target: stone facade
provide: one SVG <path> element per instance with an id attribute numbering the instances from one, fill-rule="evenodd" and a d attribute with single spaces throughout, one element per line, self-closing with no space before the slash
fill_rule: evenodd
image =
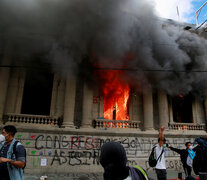
<path id="1" fill-rule="evenodd" d="M 2 128 L 6 124 L 13 124 L 17 127 L 18 131 L 16 138 L 20 140 L 27 150 L 27 165 L 24 173 L 33 174 L 47 174 L 58 173 L 63 174 L 80 172 L 85 173 L 102 173 L 103 170 L 99 163 L 100 148 L 103 143 L 110 141 L 119 141 L 125 148 L 127 153 L 129 165 L 139 164 L 147 170 L 151 170 L 147 162 L 152 147 L 157 143 L 158 130 L 161 125 L 165 125 L 166 129 L 165 133 L 169 144 L 175 147 L 183 148 L 186 141 L 193 141 L 194 138 L 200 136 L 206 136 L 205 127 L 205 121 L 206 115 L 201 102 L 197 98 L 192 102 L 193 116 L 193 123 L 187 124 L 181 124 L 173 122 L 172 107 L 165 92 L 157 90 L 155 95 L 152 89 L 144 94 L 137 93 L 130 97 L 129 110 L 130 120 L 139 125 L 132 128 L 103 127 L 105 126 L 93 128 L 92 124 L 93 120 L 103 117 L 103 99 L 100 97 L 96 88 L 91 88 L 85 83 L 82 84 L 83 89 L 77 91 L 77 80 L 72 78 L 64 78 L 57 74 L 54 75 L 50 112 L 49 116 L 31 115 L 21 114 L 21 108 L 24 89 L 25 73 L 19 69 L 0 69 L 1 78 L 0 85 L 0 119 Z M 166 154 L 167 160 L 167 169 L 180 170 L 182 167 L 179 157 L 176 153 L 168 150 Z M 80 122 L 79 126 L 76 125 L 77 118 Z M 61 124 L 56 122 L 61 120 Z"/>
<path id="2" fill-rule="evenodd" d="M 124 147 L 126 151 L 128 159 L 128 164 L 132 166 L 138 164 L 148 171 L 152 170 L 148 164 L 148 158 L 152 148 L 157 142 L 158 133 L 156 131 L 146 132 L 141 132 L 125 130 L 115 133 L 112 129 L 102 130 L 79 130 L 81 129 L 74 130 L 58 129 L 54 127 L 48 128 L 43 125 L 38 128 L 27 128 L 25 127 L 21 128 L 17 125 L 19 131 L 16 135 L 16 138 L 21 141 L 26 148 L 27 152 L 27 165 L 25 171 L 26 174 L 41 174 L 39 175 L 58 173 L 62 174 L 73 173 L 102 173 L 103 169 L 99 163 L 100 147 L 105 143 L 111 141 L 120 142 Z M 191 141 L 198 135 L 198 132 L 191 133 L 183 131 L 166 131 L 166 137 L 169 144 L 174 147 L 180 148 L 184 148 L 184 142 Z M 182 164 L 180 160 L 179 155 L 167 149 L 166 154 L 167 169 L 169 170 L 182 171 Z M 205 136 L 205 133 L 200 133 L 200 135 Z M 41 164 L 46 160 L 46 164 Z"/>

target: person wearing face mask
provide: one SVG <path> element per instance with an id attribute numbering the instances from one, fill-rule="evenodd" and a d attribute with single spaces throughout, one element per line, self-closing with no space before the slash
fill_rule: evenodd
<path id="1" fill-rule="evenodd" d="M 157 160 L 158 160 L 156 165 L 155 167 L 155 171 L 157 175 L 157 179 L 160 180 L 167 180 L 167 175 L 165 159 L 166 151 L 166 139 L 164 137 L 164 131 L 165 127 L 163 126 L 162 126 L 159 132 L 158 144 L 156 144 L 155 149 L 155 155 Z"/>
<path id="2" fill-rule="evenodd" d="M 11 125 L 8 125 L 3 127 L 2 134 L 4 137 L 4 138 L 1 136 L 2 139 L 6 138 L 4 139 L 6 140 L 2 142 L 4 143 L 0 143 L 0 180 L 23 180 L 23 169 L 25 166 L 26 156 L 26 152 L 24 146 L 14 138 L 14 136 L 17 131 L 15 127 Z M 15 147 L 15 152 L 13 152 L 14 150 L 14 145 Z"/>
<path id="3" fill-rule="evenodd" d="M 4 143 L 5 139 L 4 135 L 0 134 L 0 144 Z"/>
<path id="4" fill-rule="evenodd" d="M 185 176 L 187 177 L 191 176 L 192 167 L 192 163 L 195 156 L 195 153 L 193 149 L 192 144 L 191 142 L 187 142 L 185 143 L 186 149 L 179 149 L 169 146 L 167 147 L 169 148 L 173 151 L 178 152 L 176 153 L 180 154 L 181 161 L 183 165 L 184 173 L 185 171 Z"/>

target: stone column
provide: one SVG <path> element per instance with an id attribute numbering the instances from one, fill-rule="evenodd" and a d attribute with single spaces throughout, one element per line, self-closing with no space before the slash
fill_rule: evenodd
<path id="1" fill-rule="evenodd" d="M 16 98 L 15 112 L 16 114 L 20 114 L 21 112 L 22 102 L 24 89 L 25 77 L 25 72 L 21 70 L 20 70 L 19 74 L 18 85 L 17 100 Z"/>
<path id="2" fill-rule="evenodd" d="M 74 116 L 75 104 L 76 84 L 76 80 L 75 78 L 73 79 L 68 79 L 66 80 L 65 95 L 64 107 L 64 111 L 63 126 L 68 127 L 74 127 Z"/>
<path id="3" fill-rule="evenodd" d="M 91 127 L 92 121 L 92 111 L 93 95 L 93 90 L 85 83 L 84 82 L 83 93 L 83 102 L 82 111 L 83 109 L 82 114 L 82 121 L 81 125 L 82 127 L 87 128 Z"/>
<path id="4" fill-rule="evenodd" d="M 7 94 L 8 92 L 7 100 L 5 106 L 5 111 L 6 115 L 8 113 L 15 113 L 15 108 L 17 96 L 18 88 L 18 78 L 19 80 L 18 73 L 19 75 L 18 70 L 14 69 L 12 69 L 10 75 L 10 81 L 8 87 Z"/>
<path id="5" fill-rule="evenodd" d="M 159 126 L 160 128 L 163 124 L 167 130 L 168 127 L 169 119 L 169 117 L 168 102 L 166 93 L 164 91 L 160 90 L 158 92 L 158 104 L 159 120 Z"/>
<path id="6" fill-rule="evenodd" d="M 58 90 L 59 82 L 58 84 L 59 80 L 59 76 L 56 72 L 54 75 L 53 82 L 52 94 L 51 101 L 50 112 L 50 116 L 54 117 L 56 114 L 56 108 L 57 98 Z"/>
<path id="7" fill-rule="evenodd" d="M 6 103 L 7 93 L 9 83 L 10 73 L 10 68 L 8 67 L 1 67 L 0 70 L 0 124 L 4 123 L 3 122 L 3 116 L 5 108 Z M 9 52 L 4 53 L 6 54 L 3 58 L 2 63 L 0 64 L 5 65 L 10 65 L 10 56 L 8 56 L 8 54 Z"/>
<path id="8" fill-rule="evenodd" d="M 139 127 L 142 119 L 143 119 L 142 106 L 142 101 L 140 93 L 136 92 L 132 92 L 134 93 L 130 94 L 129 101 L 129 120 L 132 121 L 136 121 L 139 125 Z M 140 129 L 140 128 L 141 127 L 137 128 Z"/>
<path id="9" fill-rule="evenodd" d="M 58 81 L 57 94 L 56 98 L 55 111 L 55 115 L 56 117 L 60 117 L 64 115 L 64 110 L 65 96 L 66 84 L 66 80 L 64 78 L 60 77 L 59 77 Z"/>
<path id="10" fill-rule="evenodd" d="M 150 88 L 150 91 L 149 89 L 147 93 L 146 91 L 144 95 L 143 93 L 143 104 L 144 120 L 144 130 L 152 130 L 154 129 L 153 114 L 153 100 L 152 91 Z"/>
<path id="11" fill-rule="evenodd" d="M 169 104 L 169 121 L 172 125 L 174 123 L 173 116 L 173 111 L 172 100 L 172 96 L 169 101 L 170 101 Z"/>
<path id="12" fill-rule="evenodd" d="M 203 124 L 205 123 L 205 115 L 203 107 L 201 103 L 198 98 L 195 98 L 195 101 L 192 106 L 193 112 L 193 117 L 194 123 Z M 205 102 L 205 107 L 206 105 L 206 100 Z"/>

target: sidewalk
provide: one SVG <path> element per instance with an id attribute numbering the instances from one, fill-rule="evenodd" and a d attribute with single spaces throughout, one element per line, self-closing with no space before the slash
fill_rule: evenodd
<path id="1" fill-rule="evenodd" d="M 177 180 L 179 171 L 177 171 L 167 170 L 167 179 L 170 180 Z M 151 170 L 147 172 L 149 177 L 155 179 L 153 180 L 157 180 L 155 171 L 153 170 Z M 193 173 L 192 172 L 192 176 L 196 178 L 196 180 L 198 179 L 199 180 L 199 176 L 197 176 Z M 182 177 L 184 180 L 185 176 L 184 172 L 182 172 L 182 173 Z"/>
<path id="2" fill-rule="evenodd" d="M 37 175 L 25 174 L 24 176 L 24 180 L 40 180 L 40 177 L 42 176 L 46 176 L 49 177 L 45 180 L 103 180 L 103 174 L 97 173 L 89 173 L 91 174 L 83 173 L 72 173 L 68 174 L 43 174 Z M 167 176 L 168 180 L 177 180 L 179 171 L 172 171 L 168 170 L 167 172 Z M 147 172 L 149 177 L 153 179 L 153 180 L 157 180 L 156 176 L 155 171 L 151 170 Z M 199 177 L 194 175 L 193 176 L 197 179 L 195 180 L 199 180 Z M 183 180 L 185 176 L 183 172 L 182 175 Z"/>

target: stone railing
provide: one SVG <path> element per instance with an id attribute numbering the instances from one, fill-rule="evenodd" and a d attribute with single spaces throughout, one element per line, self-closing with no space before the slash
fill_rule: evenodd
<path id="1" fill-rule="evenodd" d="M 92 126 L 95 128 L 131 128 L 138 129 L 139 127 L 139 122 L 127 120 L 113 120 L 99 119 L 95 119 L 94 121 L 93 119 Z"/>
<path id="2" fill-rule="evenodd" d="M 59 117 L 59 118 L 47 116 L 39 115 L 20 114 L 6 114 L 5 116 L 4 114 L 3 120 L 4 118 L 4 122 L 10 122 L 23 123 L 34 124 L 38 124 L 55 125 L 59 125 L 57 126 L 61 127 L 63 119 Z"/>
<path id="3" fill-rule="evenodd" d="M 187 123 L 169 123 L 169 126 L 168 124 L 169 129 L 176 130 L 205 130 L 205 126 L 204 124 L 200 124 L 199 126 L 199 124 Z"/>

